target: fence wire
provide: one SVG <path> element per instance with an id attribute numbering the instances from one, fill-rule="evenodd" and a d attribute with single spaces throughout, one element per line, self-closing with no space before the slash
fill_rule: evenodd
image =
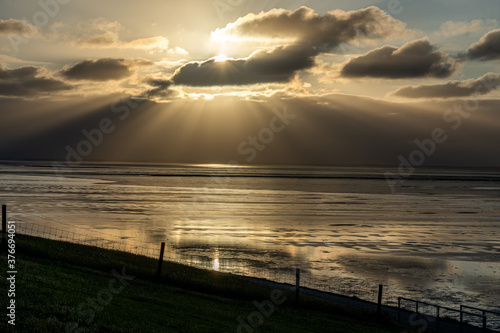
<path id="1" fill-rule="evenodd" d="M 79 232 L 66 230 L 47 225 L 23 221 L 16 223 L 16 232 L 20 234 L 90 246 L 103 249 L 119 251 L 157 259 L 160 251 L 160 246 L 142 246 L 136 245 L 138 239 L 123 238 L 113 235 L 82 228 Z M 191 255 L 184 253 L 179 253 L 168 243 L 164 256 L 164 260 L 206 270 L 214 270 L 239 276 L 263 279 L 276 283 L 294 286 L 296 281 L 295 269 L 274 272 L 269 270 L 260 270 L 256 269 L 250 270 L 242 265 L 238 266 L 232 265 L 224 265 L 224 259 L 221 257 L 218 267 L 214 267 L 212 259 L 209 255 Z M 306 270 L 302 270 L 300 277 L 300 286 L 309 288 L 314 292 L 323 292 L 346 297 L 341 303 L 355 308 L 373 311 L 376 307 L 374 300 L 377 296 L 375 289 L 372 294 L 365 295 L 364 300 L 351 298 L 355 293 L 351 290 L 344 286 L 323 284 L 318 282 L 316 277 Z M 455 314 L 441 313 L 446 317 L 457 319 Z M 421 307 L 420 312 L 431 315 L 425 311 L 425 307 Z M 477 324 L 474 319 L 467 321 L 471 324 Z M 72 226 L 73 230 L 78 229 L 78 226 Z M 500 324 L 494 320 L 491 324 Z"/>
<path id="2" fill-rule="evenodd" d="M 77 231 L 71 231 L 46 225 L 24 221 L 16 223 L 17 233 L 26 235 L 90 246 L 110 250 L 120 251 L 152 258 L 158 258 L 160 250 L 160 244 L 156 246 L 149 245 L 145 246 L 140 246 L 136 244 L 138 240 L 128 238 L 124 239 L 113 235 L 84 229 Z M 220 258 L 217 269 L 215 269 L 213 261 L 210 256 L 196 255 L 191 255 L 184 253 L 180 253 L 174 249 L 171 245 L 167 244 L 164 256 L 165 261 L 173 262 L 197 268 L 209 270 L 215 270 L 225 273 L 247 277 L 265 279 L 269 281 L 284 284 L 295 285 L 295 269 L 274 271 L 258 269 L 249 269 L 248 267 L 231 265 L 224 265 L 224 258 Z M 334 293 L 339 295 L 352 296 L 352 292 L 345 290 L 341 286 L 333 287 L 329 285 L 318 283 L 315 277 L 306 270 L 302 270 L 300 278 L 300 286 L 319 291 Z M 78 229 L 78 226 L 73 226 L 73 230 Z M 105 238 L 101 237 L 104 234 Z"/>

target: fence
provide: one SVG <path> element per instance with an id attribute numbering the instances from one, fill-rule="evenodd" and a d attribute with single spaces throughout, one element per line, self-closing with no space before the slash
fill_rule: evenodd
<path id="1" fill-rule="evenodd" d="M 313 295 L 320 296 L 322 292 L 334 293 L 338 295 L 353 295 L 351 290 L 341 290 L 336 286 L 320 284 L 305 270 L 300 270 L 300 279 L 296 273 L 296 268 L 278 272 L 251 272 L 240 267 L 224 268 L 223 262 L 217 262 L 217 268 L 208 256 L 198 255 L 187 255 L 176 251 L 174 247 L 169 245 L 164 253 L 164 260 L 203 269 L 217 270 L 223 273 L 266 279 L 272 283 L 286 284 L 293 286 L 300 280 L 300 287 L 309 289 L 306 293 Z M 56 228 L 52 226 L 24 221 L 16 222 L 16 231 L 20 234 L 73 243 L 92 246 L 104 249 L 115 250 L 158 259 L 159 251 L 159 246 L 139 246 L 133 242 L 128 242 L 128 237 L 124 238 L 94 230 L 86 229 L 79 232 Z M 460 314 L 459 318 L 453 318 L 459 320 L 460 324 L 464 323 L 464 315 L 482 319 L 479 326 L 486 328 L 488 321 L 487 315 L 499 316 L 497 322 L 500 323 L 500 313 L 492 311 L 461 305 L 459 310 L 402 297 L 398 297 L 397 310 L 384 306 L 384 311 L 389 311 L 391 315 L 399 317 L 401 309 L 405 309 L 401 305 L 401 300 L 416 303 L 415 314 L 424 314 L 419 305 L 429 306 L 436 309 L 436 313 L 431 315 L 435 316 L 439 327 L 440 318 L 443 318 L 443 311 L 455 312 Z M 381 311 L 382 289 L 380 285 L 366 300 L 346 299 L 342 300 L 340 296 L 327 295 L 326 299 L 330 299 L 343 304 L 372 311 Z M 73 230 L 80 228 L 73 225 L 65 225 Z M 465 309 L 483 312 L 481 314 L 463 310 Z M 58 221 L 52 220 L 61 225 L 65 224 Z M 376 302 L 369 302 L 378 299 L 378 307 Z M 5 220 L 5 211 L 2 218 Z"/>
<path id="2" fill-rule="evenodd" d="M 68 242 L 72 243 L 92 246 L 104 249 L 121 251 L 153 258 L 158 259 L 160 252 L 160 243 L 156 246 L 149 245 L 139 246 L 134 242 L 129 239 L 122 239 L 114 235 L 88 229 L 84 229 L 77 232 L 78 226 L 67 225 L 68 229 L 70 226 L 74 231 L 36 223 L 25 221 L 16 222 L 17 233 L 21 234 Z M 266 270 L 250 269 L 242 267 L 231 266 L 228 268 L 224 263 L 224 259 L 220 258 L 217 263 L 219 267 L 214 267 L 214 261 L 207 255 L 189 255 L 184 253 L 180 253 L 173 245 L 167 243 L 164 253 L 164 260 L 202 269 L 215 270 L 225 273 L 253 278 L 264 279 L 274 283 L 287 284 L 294 287 L 296 283 L 296 267 L 272 272 Z M 300 287 L 314 290 L 342 295 L 353 296 L 353 292 L 335 285 L 320 284 L 310 273 L 307 269 L 300 269 Z M 373 310 L 373 303 L 377 303 L 378 291 L 378 284 L 371 294 L 364 296 L 366 302 L 355 302 L 360 307 L 369 310 Z"/>
<path id="3" fill-rule="evenodd" d="M 414 313 L 418 315 L 422 314 L 424 315 L 429 315 L 435 318 L 434 323 L 435 328 L 439 332 L 442 318 L 447 318 L 454 319 L 459 321 L 461 330 L 463 329 L 463 324 L 466 323 L 480 327 L 484 330 L 488 329 L 488 318 L 487 314 L 494 316 L 500 316 L 500 313 L 492 311 L 461 305 L 459 310 L 434 304 L 417 300 L 402 297 L 398 297 L 398 321 L 401 321 L 401 309 L 403 309 L 402 305 L 402 301 L 413 303 L 415 305 Z M 426 306 L 434 309 L 436 311 L 430 314 L 426 314 L 423 310 L 421 306 Z M 477 314 L 463 309 L 469 309 L 482 312 L 482 314 Z M 468 322 L 465 318 L 469 317 Z"/>
<path id="4" fill-rule="evenodd" d="M 64 241 L 72 243 L 92 246 L 105 249 L 121 251 L 153 258 L 158 258 L 160 246 L 153 246 L 149 245 L 145 246 L 139 246 L 112 235 L 106 235 L 106 238 L 99 237 L 100 232 L 94 232 L 87 230 L 76 232 L 30 222 L 16 222 L 17 233 L 26 235 L 40 237 L 48 239 Z M 188 255 L 183 253 L 179 253 L 172 245 L 167 244 L 164 255 L 164 260 L 202 269 L 215 270 L 225 273 L 266 279 L 275 282 L 295 285 L 295 268 L 291 268 L 286 271 L 282 271 L 272 273 L 264 271 L 253 274 L 247 270 L 237 267 L 225 268 L 224 259 L 220 259 L 219 267 L 214 267 L 213 262 L 209 256 L 197 255 Z M 329 291 L 329 286 L 315 284 L 310 275 L 302 269 L 301 276 L 301 286 Z M 113 237 L 118 238 L 117 240 L 109 239 Z"/>
<path id="5" fill-rule="evenodd" d="M 497 321 L 500 320 L 500 312 L 497 312 L 478 308 L 464 305 L 460 305 L 460 309 L 461 313 L 464 313 L 463 309 L 467 309 L 469 310 L 481 312 L 483 317 L 484 317 L 483 327 L 487 329 L 487 325 L 486 322 L 488 318 L 493 317 L 497 319 Z M 461 322 L 463 319 L 463 315 L 461 315 Z"/>
<path id="6" fill-rule="evenodd" d="M 105 249 L 121 251 L 153 258 L 158 258 L 160 247 L 151 245 L 139 246 L 113 235 L 106 234 L 106 238 L 102 238 L 103 233 L 98 231 L 84 230 L 77 232 L 29 222 L 16 222 L 17 233 L 54 240 L 64 241 L 77 244 L 87 245 Z M 234 267 L 225 270 L 223 263 L 223 258 L 216 269 L 213 265 L 213 261 L 207 256 L 201 255 L 188 255 L 183 253 L 179 253 L 173 246 L 167 244 L 164 256 L 164 260 L 202 269 L 214 270 L 239 275 L 263 278 L 280 283 L 295 284 L 295 268 L 289 270 L 289 272 L 280 272 L 273 274 L 250 274 L 242 268 Z M 311 279 L 307 274 L 303 274 L 301 278 L 302 285 L 312 287 L 310 283 Z M 73 227 L 75 230 L 79 227 Z"/>

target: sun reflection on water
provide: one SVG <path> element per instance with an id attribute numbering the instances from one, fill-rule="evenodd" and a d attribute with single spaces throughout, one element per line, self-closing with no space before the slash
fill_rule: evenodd
<path id="1" fill-rule="evenodd" d="M 219 259 L 215 258 L 217 259 L 214 259 L 213 266 L 213 270 L 218 271 L 219 271 Z"/>
<path id="2" fill-rule="evenodd" d="M 219 271 L 219 252 L 217 248 L 215 251 L 213 265 L 213 270 L 218 271 Z"/>

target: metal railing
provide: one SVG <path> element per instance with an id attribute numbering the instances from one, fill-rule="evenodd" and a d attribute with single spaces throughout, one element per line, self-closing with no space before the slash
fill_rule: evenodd
<path id="1" fill-rule="evenodd" d="M 490 314 L 496 316 L 500 319 L 500 312 L 493 311 L 465 305 L 460 305 L 460 311 L 463 311 L 464 308 L 476 311 L 480 311 L 482 314 L 484 318 L 483 321 L 483 328 L 487 328 L 487 322 L 486 324 L 487 318 L 487 314 Z"/>
<path id="2" fill-rule="evenodd" d="M 414 311 L 417 315 L 422 314 L 428 316 L 430 315 L 420 312 L 419 305 L 424 305 L 434 307 L 436 310 L 435 319 L 436 317 L 436 325 L 437 331 L 439 331 L 440 321 L 443 317 L 441 317 L 442 311 L 443 310 L 459 313 L 460 323 L 461 328 L 464 323 L 464 315 L 467 315 L 475 317 L 481 318 L 482 327 L 481 328 L 486 331 L 487 329 L 487 313 L 496 315 L 500 316 L 500 313 L 493 311 L 472 307 L 464 305 L 460 305 L 460 309 L 455 309 L 426 302 L 407 298 L 403 297 L 398 297 L 398 323 L 401 319 L 401 310 L 405 309 L 401 307 L 401 302 L 402 300 L 415 303 L 415 311 Z M 483 312 L 480 314 L 464 310 L 465 309 L 469 309 Z"/>

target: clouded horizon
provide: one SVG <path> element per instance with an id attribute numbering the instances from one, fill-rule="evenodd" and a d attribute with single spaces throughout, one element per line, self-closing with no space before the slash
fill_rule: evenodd
<path id="1" fill-rule="evenodd" d="M 496 17 L 500 9 L 499 1 L 485 0 L 480 7 L 465 1 L 301 1 L 211 1 L 191 0 L 181 4 L 154 0 L 139 4 L 114 0 L 103 3 L 92 0 L 87 2 L 48 0 L 23 3 L 5 2 L 0 7 L 0 159 L 31 159 L 77 161 L 121 161 L 187 163 L 296 164 L 333 165 L 383 165 L 500 167 L 500 156 L 497 146 L 500 136 L 500 27 Z"/>

